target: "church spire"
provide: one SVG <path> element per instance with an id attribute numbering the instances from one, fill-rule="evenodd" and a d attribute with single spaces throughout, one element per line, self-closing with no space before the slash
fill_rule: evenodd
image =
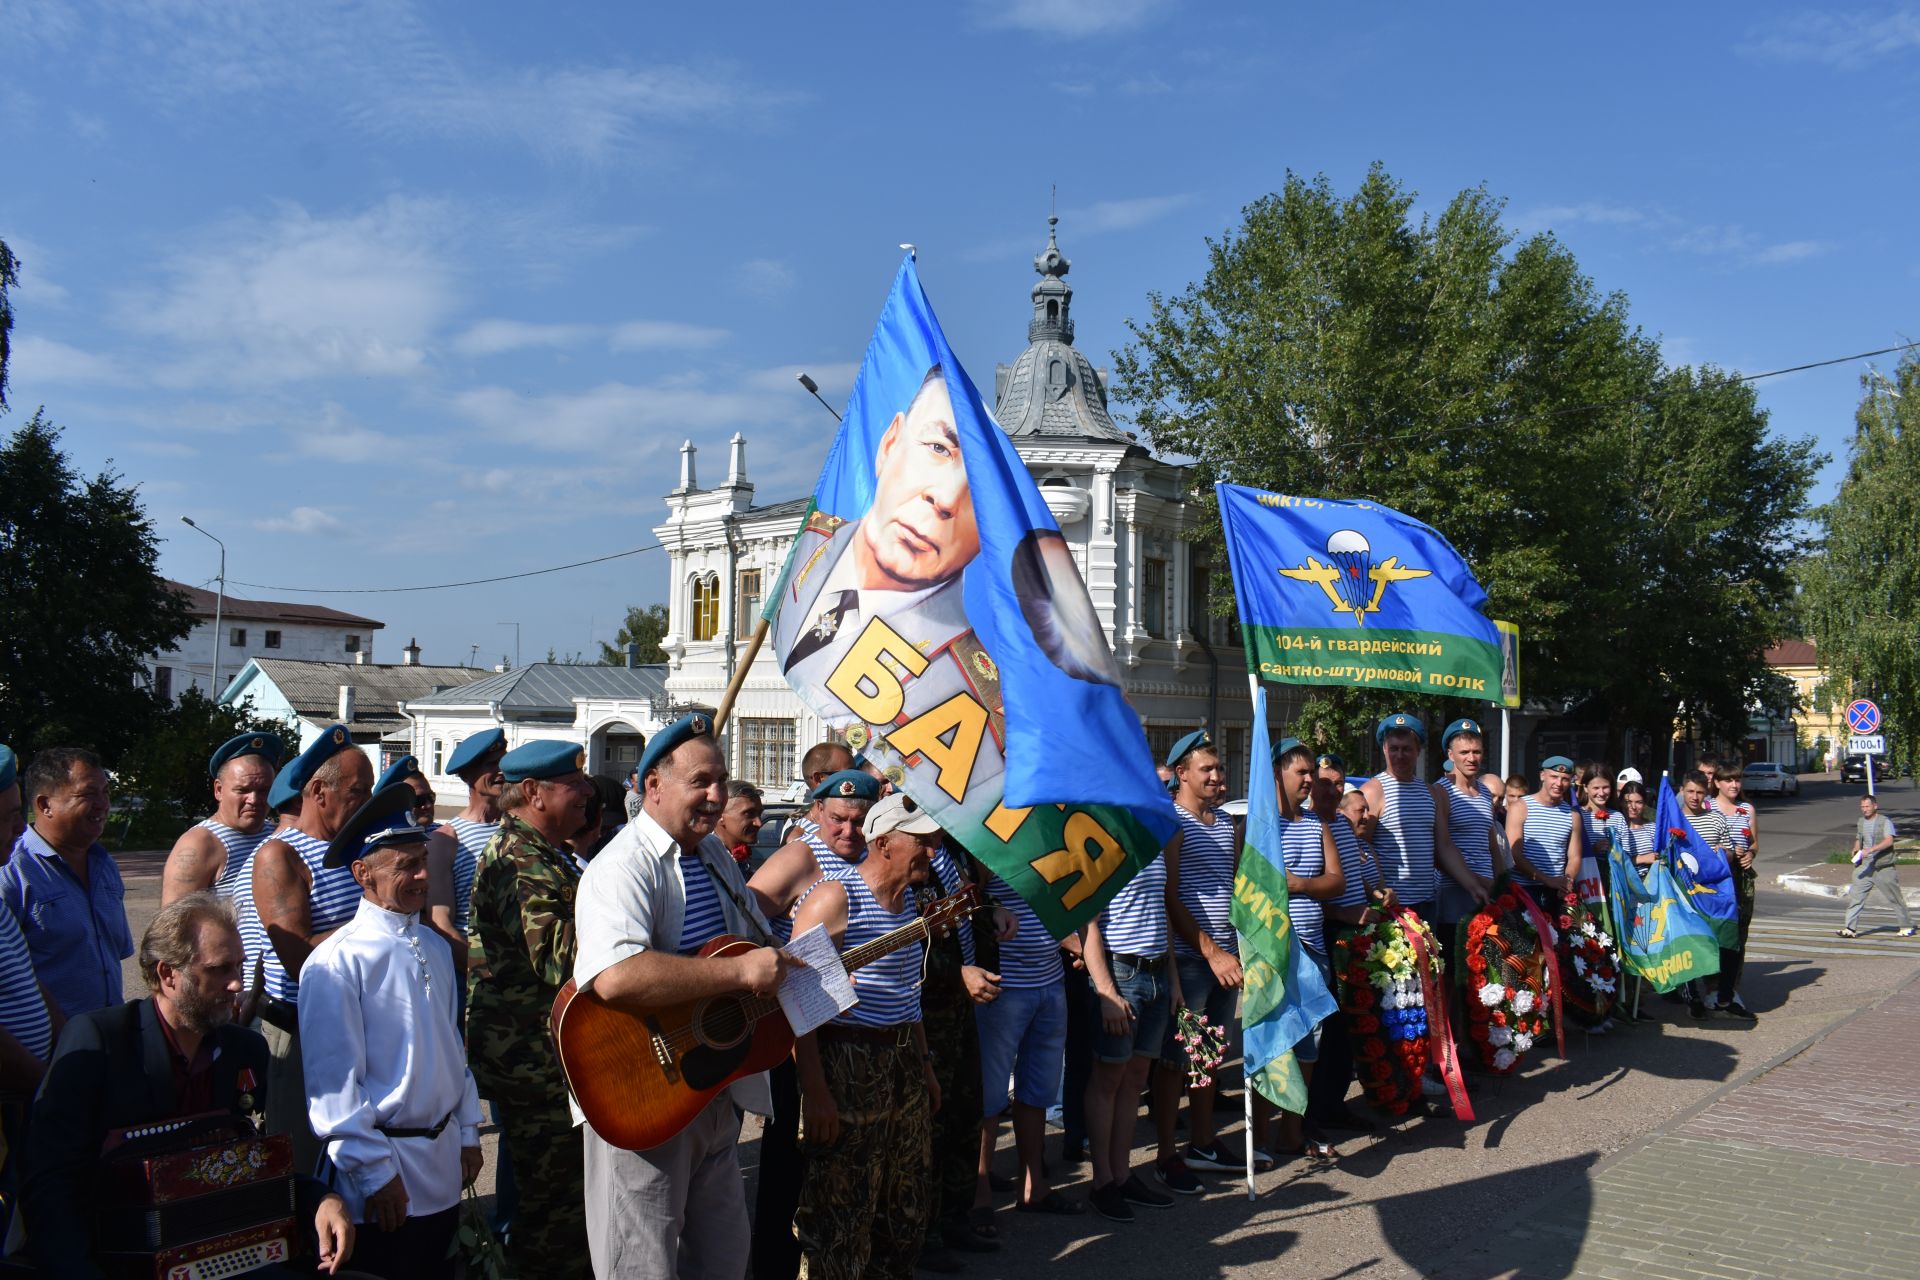
<path id="1" fill-rule="evenodd" d="M 1072 289 L 1064 279 L 1070 269 L 1070 262 L 1058 249 L 1056 233 L 1058 218 L 1054 215 L 1049 217 L 1049 237 L 1047 246 L 1034 260 L 1035 271 L 1043 278 L 1033 288 L 1034 315 L 1029 326 L 1029 342 L 1055 340 L 1071 345 L 1073 338 L 1073 327 L 1070 315 Z"/>

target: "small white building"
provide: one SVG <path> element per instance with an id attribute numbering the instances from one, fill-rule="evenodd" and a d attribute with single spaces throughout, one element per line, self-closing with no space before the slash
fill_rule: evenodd
<path id="1" fill-rule="evenodd" d="M 497 727 L 505 730 L 508 749 L 536 739 L 562 739 L 579 744 L 587 753 L 587 771 L 621 780 L 636 766 L 646 739 L 670 721 L 664 666 L 538 663 L 502 672 L 484 673 L 481 679 L 406 700 L 404 708 L 408 722 L 403 750 L 415 754 L 442 804 L 464 804 L 465 784 L 444 770 L 458 744 L 472 734 Z"/>
<path id="2" fill-rule="evenodd" d="M 1011 363 L 995 370 L 995 418 L 1016 444 L 1072 549 L 1155 755 L 1162 757 L 1178 737 L 1209 722 L 1216 727 L 1234 795 L 1244 790 L 1250 709 L 1242 648 L 1229 623 L 1206 613 L 1209 568 L 1183 535 L 1189 524 L 1186 468 L 1158 460 L 1109 416 L 1103 376 L 1072 344 L 1071 289 L 1064 278 L 1070 268 L 1052 233 L 1034 265 L 1042 280 L 1032 288 L 1027 348 Z M 667 497 L 668 518 L 654 531 L 670 557 L 667 691 L 677 706 L 716 707 L 745 650 L 765 594 L 777 580 L 808 503 L 804 498 L 756 507 L 743 437 L 733 437 L 726 482 L 709 490 L 698 487 L 694 446 L 683 444 L 680 482 Z M 786 786 L 796 777 L 799 754 L 828 734 L 792 691 L 765 647 L 748 673 L 727 729 L 732 772 L 764 786 Z M 1285 723 L 1294 696 L 1277 687 L 1270 692 L 1275 723 Z"/>
<path id="3" fill-rule="evenodd" d="M 345 723 L 354 742 L 369 756 L 377 771 L 410 749 L 411 723 L 402 708 L 407 702 L 464 685 L 494 674 L 486 669 L 452 666 L 426 666 L 418 663 L 419 648 L 409 644 L 405 662 L 396 665 L 261 658 L 249 659 L 218 698 L 223 705 L 246 706 L 255 716 L 282 724 L 287 739 L 303 751 L 334 723 Z"/>
<path id="4" fill-rule="evenodd" d="M 216 654 L 220 689 L 224 689 L 251 659 L 258 657 L 334 663 L 373 662 L 375 633 L 386 625 L 379 621 L 320 606 L 216 596 L 214 592 L 169 580 L 163 585 L 187 597 L 193 621 L 190 631 L 175 649 L 147 660 L 153 691 L 174 702 L 190 687 L 212 696 L 219 692 L 214 685 Z M 215 634 L 216 612 L 219 619 L 219 636 Z"/>

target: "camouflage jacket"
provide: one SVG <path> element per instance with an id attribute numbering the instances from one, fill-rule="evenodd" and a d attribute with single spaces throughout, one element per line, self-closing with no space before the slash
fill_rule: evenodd
<path id="1" fill-rule="evenodd" d="M 574 906 L 581 875 L 568 852 L 555 849 L 527 824 L 508 814 L 481 855 L 472 889 L 468 941 L 487 955 L 487 972 L 469 974 L 467 1041 L 469 1062 L 482 1096 L 506 1102 L 564 1101 L 565 1080 L 551 1045 L 548 1019 L 556 992 L 572 974 L 576 949 Z"/>

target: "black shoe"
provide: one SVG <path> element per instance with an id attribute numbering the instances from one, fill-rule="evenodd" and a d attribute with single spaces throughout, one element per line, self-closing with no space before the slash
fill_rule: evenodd
<path id="1" fill-rule="evenodd" d="M 1714 1005 L 1715 1012 L 1739 1021 L 1748 1022 L 1757 1022 L 1757 1017 L 1742 1004 L 1736 1001 L 1730 1003 Z"/>
<path id="2" fill-rule="evenodd" d="M 1129 1173 L 1128 1177 L 1121 1187 L 1123 1197 L 1129 1204 L 1157 1208 L 1170 1208 L 1174 1203 L 1173 1197 L 1149 1186 L 1135 1173 Z"/>
<path id="3" fill-rule="evenodd" d="M 1166 1189 L 1181 1195 L 1199 1195 L 1203 1190 L 1202 1184 L 1178 1156 L 1156 1161 L 1156 1178 Z"/>
<path id="4" fill-rule="evenodd" d="M 1710 1013 L 1706 1003 L 1697 999 L 1690 1002 L 1689 1009 L 1690 1014 L 1696 1021 L 1707 1021 L 1710 1017 Z"/>
<path id="5" fill-rule="evenodd" d="M 1100 1215 L 1115 1222 L 1130 1223 L 1135 1222 L 1135 1215 L 1120 1184 L 1110 1184 L 1094 1190 L 1089 1197 L 1089 1202 Z"/>

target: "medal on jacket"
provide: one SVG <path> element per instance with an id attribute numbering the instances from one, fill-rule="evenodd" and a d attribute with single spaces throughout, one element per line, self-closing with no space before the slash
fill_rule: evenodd
<path id="1" fill-rule="evenodd" d="M 236 1109 L 241 1112 L 250 1114 L 258 1111 L 259 1107 L 255 1095 L 256 1079 L 251 1068 L 243 1067 L 237 1072 L 236 1085 L 239 1091 L 236 1101 Z"/>

